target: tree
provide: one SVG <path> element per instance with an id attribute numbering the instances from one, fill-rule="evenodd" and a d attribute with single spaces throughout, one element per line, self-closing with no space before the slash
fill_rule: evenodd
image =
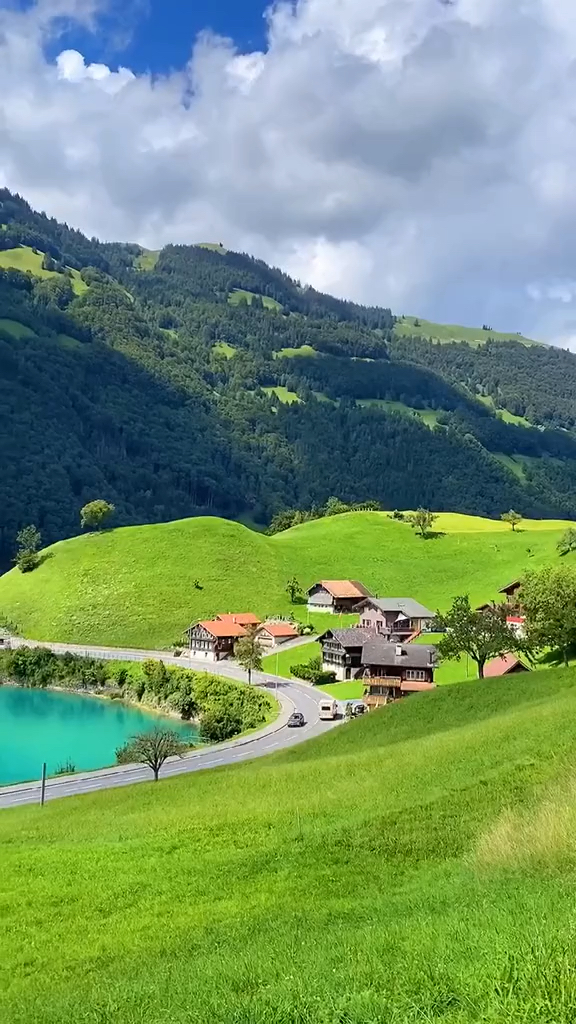
<path id="1" fill-rule="evenodd" d="M 288 581 L 285 589 L 290 598 L 292 604 L 296 604 L 296 600 L 302 593 L 302 589 L 297 579 L 294 577 Z"/>
<path id="2" fill-rule="evenodd" d="M 412 528 L 420 532 L 422 537 L 425 539 L 437 518 L 437 515 L 428 510 L 420 507 L 416 512 L 410 514 L 406 517 Z"/>
<path id="3" fill-rule="evenodd" d="M 173 730 L 158 727 L 150 732 L 145 732 L 135 735 L 123 746 L 116 750 L 116 759 L 118 764 L 142 763 L 148 766 L 153 773 L 155 781 L 158 781 L 159 773 L 167 758 L 174 756 L 182 757 L 185 752 L 191 748 L 191 744 L 185 741 Z"/>
<path id="4" fill-rule="evenodd" d="M 511 527 L 513 532 L 515 532 L 517 527 L 522 521 L 523 516 L 511 508 L 509 511 L 502 514 L 500 518 L 502 522 L 508 523 Z"/>
<path id="5" fill-rule="evenodd" d="M 212 742 L 223 742 L 242 732 L 242 720 L 239 714 L 233 709 L 215 705 L 206 709 L 201 717 L 200 732 L 202 739 Z"/>
<path id="6" fill-rule="evenodd" d="M 262 659 L 264 651 L 262 646 L 257 637 L 256 627 L 251 627 L 246 629 L 246 636 L 242 637 L 236 644 L 234 650 L 235 656 L 238 663 L 248 672 L 248 683 L 251 683 L 252 670 L 262 670 Z"/>
<path id="7" fill-rule="evenodd" d="M 82 528 L 95 529 L 100 530 L 104 524 L 113 514 L 115 510 L 114 505 L 102 499 L 98 499 L 87 504 L 81 509 L 80 515 Z"/>
<path id="8" fill-rule="evenodd" d="M 563 556 L 575 550 L 576 550 L 576 529 L 572 528 L 568 528 L 557 543 L 557 550 L 559 555 Z"/>
<path id="9" fill-rule="evenodd" d="M 507 626 L 505 605 L 494 606 L 482 611 L 472 610 L 468 595 L 456 597 L 450 610 L 445 616 L 438 614 L 438 627 L 446 633 L 438 644 L 438 652 L 442 658 L 460 660 L 461 654 L 466 654 L 476 662 L 479 678 L 483 678 L 485 665 L 488 660 L 513 652 L 529 653 L 530 644 L 519 637 Z"/>
<path id="10" fill-rule="evenodd" d="M 32 571 L 39 565 L 40 559 L 38 553 L 38 549 L 41 543 L 41 534 L 35 525 L 30 525 L 21 529 L 18 533 L 16 538 L 18 546 L 15 561 L 22 573 Z"/>
<path id="11" fill-rule="evenodd" d="M 568 666 L 570 650 L 576 642 L 576 570 L 566 564 L 527 573 L 522 583 L 520 598 L 526 621 L 525 626 L 527 639 L 536 648 L 552 648 L 561 652 L 564 664 Z"/>

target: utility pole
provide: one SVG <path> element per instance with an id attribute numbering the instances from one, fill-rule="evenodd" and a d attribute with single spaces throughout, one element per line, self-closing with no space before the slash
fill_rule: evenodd
<path id="1" fill-rule="evenodd" d="M 42 765 L 41 790 L 41 806 L 44 806 L 45 800 L 46 778 L 46 772 L 47 766 L 45 761 Z"/>

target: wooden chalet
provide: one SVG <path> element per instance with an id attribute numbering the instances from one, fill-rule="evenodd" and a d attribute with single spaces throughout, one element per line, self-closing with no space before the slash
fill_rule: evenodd
<path id="1" fill-rule="evenodd" d="M 383 698 L 390 699 L 433 686 L 436 655 L 436 648 L 432 645 L 403 644 L 390 641 L 375 630 L 360 626 L 339 630 L 329 630 L 318 639 L 322 649 L 322 662 L 324 671 L 333 672 L 338 680 L 361 679 L 365 682 L 368 696 L 379 697 L 375 704 L 385 703 Z"/>
<path id="2" fill-rule="evenodd" d="M 324 612 L 337 614 L 344 613 L 353 613 L 360 602 L 371 595 L 365 586 L 358 581 L 348 580 L 323 580 L 314 584 L 308 591 L 307 607 L 310 612 Z"/>
<path id="3" fill-rule="evenodd" d="M 190 656 L 194 658 L 202 658 L 208 661 L 219 661 L 233 653 L 235 642 L 247 634 L 246 628 L 239 623 L 233 621 L 232 617 L 224 621 L 220 619 L 201 621 L 191 626 L 186 632 L 188 639 Z"/>
<path id="4" fill-rule="evenodd" d="M 274 622 L 270 623 L 266 622 L 257 628 L 257 637 L 261 645 L 267 648 L 277 647 L 289 641 L 297 639 L 300 635 L 296 626 L 288 622 Z"/>
<path id="5" fill-rule="evenodd" d="M 361 602 L 355 610 L 359 612 L 361 626 L 367 628 L 376 630 L 379 634 L 404 640 L 431 628 L 435 618 L 435 613 L 411 598 L 374 598 L 370 597 Z"/>

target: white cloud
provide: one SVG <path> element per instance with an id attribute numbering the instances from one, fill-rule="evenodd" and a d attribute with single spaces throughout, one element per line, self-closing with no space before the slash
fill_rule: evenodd
<path id="1" fill-rule="evenodd" d="M 43 0 L 26 13 L 0 10 L 0 181 L 22 192 L 36 205 L 103 237 L 139 240 L 154 247 L 169 241 L 221 240 L 287 267 L 304 280 L 344 295 L 435 318 L 483 322 L 558 339 L 572 337 L 576 263 L 576 21 L 572 0 L 526 0 L 522 4 L 486 0 L 302 0 L 270 9 L 267 52 L 239 55 L 230 42 L 205 34 L 195 43 L 188 66 L 165 76 L 134 75 L 129 69 L 86 63 L 81 53 L 65 49 L 53 64 L 44 57 L 44 43 L 65 17 L 94 23 L 99 0 Z"/>

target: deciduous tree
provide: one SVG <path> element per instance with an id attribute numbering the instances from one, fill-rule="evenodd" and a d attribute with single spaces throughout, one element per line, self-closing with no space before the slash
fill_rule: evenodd
<path id="1" fill-rule="evenodd" d="M 521 523 L 523 518 L 521 514 L 517 513 L 515 510 L 511 509 L 509 511 L 502 514 L 500 518 L 504 522 L 510 525 L 514 533 L 517 527 Z"/>
<path id="2" fill-rule="evenodd" d="M 157 728 L 149 732 L 144 732 L 136 735 L 116 751 L 116 759 L 119 764 L 141 763 L 147 765 L 153 773 L 155 781 L 158 781 L 160 769 L 168 758 L 174 756 L 182 756 L 187 750 L 191 749 L 191 744 L 186 742 L 182 737 L 172 730 Z"/>
<path id="3" fill-rule="evenodd" d="M 289 596 L 292 604 L 296 603 L 296 599 L 302 594 L 302 589 L 297 579 L 293 576 L 288 582 L 286 586 L 286 592 Z"/>
<path id="4" fill-rule="evenodd" d="M 260 642 L 257 637 L 256 627 L 249 627 L 246 631 L 246 636 L 242 637 L 235 645 L 234 653 L 237 661 L 248 672 L 248 682 L 251 683 L 252 671 L 260 671 L 262 668 L 262 659 L 264 650 Z"/>
<path id="5" fill-rule="evenodd" d="M 576 644 L 576 571 L 569 565 L 561 565 L 527 573 L 522 583 L 520 599 L 526 619 L 526 634 L 529 641 L 537 648 L 550 648 L 560 651 L 565 665 L 568 666 L 570 649 Z"/>
<path id="6" fill-rule="evenodd" d="M 30 525 L 21 529 L 17 535 L 17 543 L 18 547 L 15 561 L 21 572 L 28 572 L 34 570 L 38 565 L 40 561 L 38 553 L 38 549 L 41 543 L 41 534 L 35 525 Z"/>
<path id="7" fill-rule="evenodd" d="M 425 508 L 420 508 L 415 512 L 410 514 L 406 517 L 412 528 L 418 531 L 424 539 L 426 538 L 438 516 Z"/>
<path id="8" fill-rule="evenodd" d="M 103 499 L 97 499 L 85 505 L 81 510 L 80 514 L 82 529 L 95 529 L 100 530 L 113 514 L 115 510 L 115 506 Z"/>
<path id="9" fill-rule="evenodd" d="M 564 556 L 572 551 L 576 550 L 576 529 L 572 528 L 568 528 L 562 536 L 557 545 L 557 550 L 560 555 Z"/>
<path id="10" fill-rule="evenodd" d="M 506 606 L 494 606 L 482 611 L 472 609 L 468 595 L 456 597 L 448 614 L 437 616 L 438 627 L 446 632 L 438 644 L 438 652 L 442 658 L 460 660 L 462 654 L 467 654 L 477 665 L 479 678 L 483 678 L 485 665 L 488 660 L 512 652 L 520 652 L 529 653 L 529 643 L 515 634 L 506 624 Z"/>

